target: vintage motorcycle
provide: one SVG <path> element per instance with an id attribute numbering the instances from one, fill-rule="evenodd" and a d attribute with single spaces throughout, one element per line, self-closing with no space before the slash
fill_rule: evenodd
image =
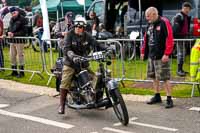
<path id="1" fill-rule="evenodd" d="M 80 57 L 81 62 L 83 62 L 83 60 L 88 61 L 97 61 L 98 63 L 98 69 L 96 73 L 97 78 L 96 87 L 92 84 L 92 79 L 88 70 L 82 67 L 81 66 L 79 70 L 75 70 L 78 72 L 77 73 L 74 77 L 72 90 L 71 88 L 67 97 L 67 104 L 69 108 L 76 109 L 93 109 L 103 107 L 108 108 L 113 107 L 115 113 L 120 122 L 124 125 L 127 125 L 129 122 L 129 118 L 127 108 L 119 89 L 117 81 L 112 78 L 107 66 L 111 64 L 111 62 L 109 58 L 107 58 L 111 55 L 110 52 L 102 51 L 99 52 L 94 52 L 91 57 L 86 58 L 82 58 Z M 56 70 L 55 73 L 56 75 Z M 58 85 L 57 88 L 59 87 Z"/>

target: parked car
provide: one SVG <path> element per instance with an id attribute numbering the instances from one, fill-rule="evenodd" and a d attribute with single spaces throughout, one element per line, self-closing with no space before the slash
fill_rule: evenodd
<path id="1" fill-rule="evenodd" d="M 183 2 L 187 1 L 191 3 L 193 7 L 191 11 L 190 16 L 192 16 L 191 29 L 192 37 L 199 37 L 200 35 L 200 4 L 199 0 L 141 0 L 141 9 L 140 11 L 138 0 L 118 0 L 115 4 L 115 8 L 117 11 L 117 17 L 115 21 L 115 26 L 119 26 L 117 25 L 123 26 L 124 30 L 124 35 L 127 36 L 132 31 L 140 31 L 140 30 L 145 28 L 147 23 L 146 22 L 144 12 L 149 6 L 154 6 L 158 8 L 159 12 L 159 14 L 166 17 L 167 17 L 170 21 L 174 15 L 178 12 L 180 12 L 181 8 Z M 104 23 L 104 24 L 107 28 L 107 25 L 111 22 L 108 22 L 108 13 L 109 9 L 109 5 L 112 0 L 95 0 L 88 9 L 87 12 L 86 16 L 88 16 L 89 12 L 92 10 L 96 12 L 96 14 L 99 18 L 100 22 Z M 122 14 L 124 11 L 122 11 L 125 5 L 128 5 L 128 10 L 129 12 Z M 124 18 L 124 23 L 123 25 L 119 18 L 123 16 Z M 141 10 L 141 18 L 139 14 L 139 13 Z"/>

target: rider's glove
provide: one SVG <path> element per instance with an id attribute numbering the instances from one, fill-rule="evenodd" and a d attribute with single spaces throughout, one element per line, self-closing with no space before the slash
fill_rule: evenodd
<path id="1" fill-rule="evenodd" d="M 80 58 L 79 57 L 75 57 L 74 56 L 73 61 L 75 64 L 79 64 L 80 62 Z"/>
<path id="2" fill-rule="evenodd" d="M 86 58 L 82 57 L 80 60 L 80 64 L 82 68 L 86 68 L 89 67 L 89 62 Z"/>
<path id="3" fill-rule="evenodd" d="M 74 57 L 73 60 L 74 63 L 78 65 L 80 65 L 80 67 L 85 68 L 89 66 L 89 62 L 86 58 L 82 57 Z"/>

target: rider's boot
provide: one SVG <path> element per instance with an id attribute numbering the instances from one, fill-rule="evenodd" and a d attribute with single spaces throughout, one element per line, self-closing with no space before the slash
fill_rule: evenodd
<path id="1" fill-rule="evenodd" d="M 69 90 L 63 89 L 61 87 L 60 92 L 60 103 L 58 111 L 58 114 L 65 114 L 65 106 L 66 98 L 68 91 Z"/>

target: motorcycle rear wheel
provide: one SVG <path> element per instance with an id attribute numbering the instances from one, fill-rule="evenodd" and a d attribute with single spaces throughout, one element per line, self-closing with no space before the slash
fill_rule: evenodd
<path id="1" fill-rule="evenodd" d="M 122 96 L 118 89 L 114 89 L 113 91 L 112 89 L 112 93 L 110 93 L 112 105 L 113 105 L 113 109 L 117 117 L 122 124 L 126 126 L 127 124 L 128 126 L 129 121 L 129 117 L 125 102 L 124 101 Z"/>

